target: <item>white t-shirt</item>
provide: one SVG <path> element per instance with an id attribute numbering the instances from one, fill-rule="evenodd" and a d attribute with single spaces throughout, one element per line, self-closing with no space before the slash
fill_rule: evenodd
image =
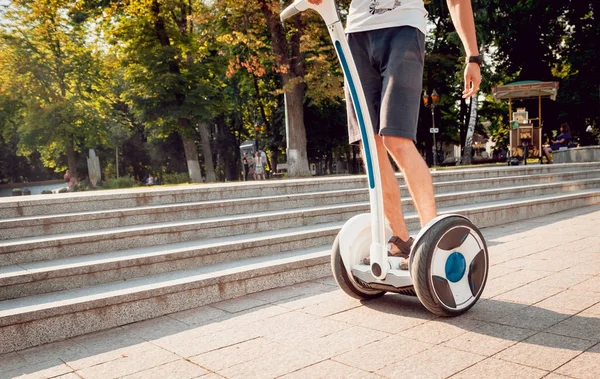
<path id="1" fill-rule="evenodd" d="M 426 25 L 428 13 L 425 9 L 424 4 L 422 0 L 352 0 L 349 11 L 346 27 L 346 33 L 359 32 L 401 26 L 411 26 L 419 29 L 422 33 L 426 34 Z"/>

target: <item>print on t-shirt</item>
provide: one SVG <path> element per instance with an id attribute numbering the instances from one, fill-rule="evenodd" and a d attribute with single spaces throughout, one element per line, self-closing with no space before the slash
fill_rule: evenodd
<path id="1" fill-rule="evenodd" d="M 400 6 L 401 6 L 401 1 L 399 0 L 395 0 L 394 5 L 392 8 L 377 8 L 378 4 L 380 3 L 376 0 L 371 0 L 371 4 L 369 8 L 369 13 L 373 14 L 371 15 L 378 14 L 382 14 L 391 11 Z"/>

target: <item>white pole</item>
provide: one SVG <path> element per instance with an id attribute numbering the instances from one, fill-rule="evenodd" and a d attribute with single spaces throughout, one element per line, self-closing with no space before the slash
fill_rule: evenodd
<path id="1" fill-rule="evenodd" d="M 289 145 L 290 147 L 289 140 L 289 124 L 288 111 L 287 96 L 287 92 L 284 91 L 284 111 L 285 123 L 286 143 L 286 159 L 287 159 L 289 151 Z"/>
<path id="2" fill-rule="evenodd" d="M 119 170 L 118 153 L 118 144 L 116 147 L 116 177 L 118 180 L 119 176 Z"/>

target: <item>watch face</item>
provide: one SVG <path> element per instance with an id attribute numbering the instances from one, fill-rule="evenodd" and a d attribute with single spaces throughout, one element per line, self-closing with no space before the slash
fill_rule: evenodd
<path id="1" fill-rule="evenodd" d="M 477 63 L 481 65 L 482 61 L 482 57 L 480 56 L 473 56 L 469 57 L 469 62 Z"/>

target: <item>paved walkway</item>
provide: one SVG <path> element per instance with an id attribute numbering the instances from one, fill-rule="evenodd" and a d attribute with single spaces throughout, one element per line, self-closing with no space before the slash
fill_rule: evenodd
<path id="1" fill-rule="evenodd" d="M 491 264 L 490 276 L 482 299 L 465 315 L 455 318 L 432 317 L 415 298 L 389 294 L 375 301 L 362 303 L 344 295 L 330 278 L 264 292 L 102 332 L 0 356 L 0 378 L 144 378 L 269 378 L 282 376 L 286 378 L 542 378 L 599 378 L 600 371 L 600 205 L 484 230 L 490 248 Z"/>

